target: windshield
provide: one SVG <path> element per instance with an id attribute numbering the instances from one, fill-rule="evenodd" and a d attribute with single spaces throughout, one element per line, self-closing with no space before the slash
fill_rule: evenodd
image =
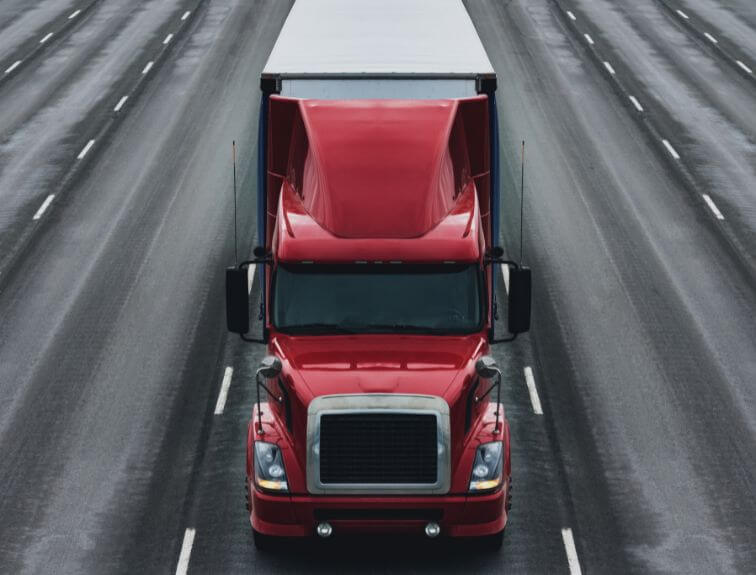
<path id="1" fill-rule="evenodd" d="M 277 267 L 273 280 L 271 307 L 273 325 L 282 332 L 296 334 L 355 333 L 415 333 L 448 334 L 471 333 L 482 329 L 482 275 L 478 264 L 411 265 L 407 264 L 348 264 L 342 265 L 282 264 Z"/>

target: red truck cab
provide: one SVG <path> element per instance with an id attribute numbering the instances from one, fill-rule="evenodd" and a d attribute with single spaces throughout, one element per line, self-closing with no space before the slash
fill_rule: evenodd
<path id="1" fill-rule="evenodd" d="M 226 270 L 228 329 L 250 339 L 247 268 L 256 263 L 261 287 L 262 331 L 267 353 L 257 372 L 258 399 L 248 425 L 246 488 L 250 521 L 258 547 L 266 547 L 274 537 L 326 537 L 349 533 L 404 532 L 421 536 L 477 537 L 499 547 L 507 523 L 511 483 L 509 427 L 500 397 L 501 373 L 489 353 L 495 337 L 495 263 L 510 266 L 508 310 L 511 338 L 530 327 L 530 270 L 502 259 L 503 250 L 495 245 L 498 208 L 495 181 L 495 103 L 490 92 L 458 98 L 368 98 L 326 99 L 264 94 L 261 131 L 260 240 L 254 259 Z"/>

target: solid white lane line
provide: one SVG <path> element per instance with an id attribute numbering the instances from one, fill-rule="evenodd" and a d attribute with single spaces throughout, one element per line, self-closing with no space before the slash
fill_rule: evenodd
<path id="1" fill-rule="evenodd" d="M 194 528 L 187 528 L 185 532 L 178 562 L 176 569 L 176 575 L 186 575 L 189 565 L 191 554 L 196 532 Z"/>
<path id="2" fill-rule="evenodd" d="M 189 16 L 191 13 L 191 11 L 187 11 L 182 15 L 181 20 L 181 21 L 185 21 Z"/>
<path id="3" fill-rule="evenodd" d="M 630 95 L 629 98 L 635 107 L 639 112 L 643 112 L 645 110 L 644 109 L 638 100 L 634 96 Z"/>
<path id="4" fill-rule="evenodd" d="M 166 37 L 163 42 L 164 45 L 166 45 L 171 41 L 173 37 L 173 33 L 169 33 Z"/>
<path id="5" fill-rule="evenodd" d="M 142 72 L 143 75 L 148 73 L 151 69 L 153 67 L 154 63 L 153 61 L 150 61 L 145 67 Z"/>
<path id="6" fill-rule="evenodd" d="M 223 413 L 225 405 L 233 374 L 233 367 L 226 367 L 215 409 L 215 415 L 220 415 Z"/>
<path id="7" fill-rule="evenodd" d="M 128 96 L 123 96 L 119 101 L 115 107 L 113 111 L 115 112 L 119 112 L 122 108 L 125 103 L 128 99 Z"/>
<path id="8" fill-rule="evenodd" d="M 509 292 L 509 284 L 510 272 L 509 265 L 507 264 L 501 264 L 501 267 L 504 280 L 505 288 L 508 295 Z"/>
<path id="9" fill-rule="evenodd" d="M 81 151 L 77 157 L 78 161 L 79 160 L 83 159 L 90 150 L 96 141 L 92 138 L 85 146 Z"/>
<path id="10" fill-rule="evenodd" d="M 575 546 L 573 534 L 571 528 L 562 528 L 562 537 L 568 562 L 569 570 L 571 575 L 582 575 L 582 572 L 577 554 L 577 551 Z"/>
<path id="11" fill-rule="evenodd" d="M 567 13 L 571 20 L 576 21 L 576 17 L 573 12 L 568 10 Z"/>
<path id="12" fill-rule="evenodd" d="M 702 194 L 705 201 L 718 220 L 724 220 L 725 218 L 712 199 L 708 194 Z"/>
<path id="13" fill-rule="evenodd" d="M 34 215 L 32 220 L 37 220 L 41 218 L 41 217 L 54 199 L 54 194 L 50 194 L 43 203 Z"/>
<path id="14" fill-rule="evenodd" d="M 708 40 L 715 44 L 718 44 L 718 42 L 716 38 L 709 33 L 705 31 L 704 35 Z"/>
<path id="15" fill-rule="evenodd" d="M 667 139 L 663 139 L 662 141 L 664 145 L 670 154 L 675 160 L 679 160 L 680 158 L 679 154 L 677 152 Z"/>
<path id="16" fill-rule="evenodd" d="M 685 18 L 683 19 L 689 20 L 689 18 L 687 14 L 682 11 L 678 9 L 676 11 L 680 17 Z"/>
<path id="17" fill-rule="evenodd" d="M 753 73 L 751 68 L 749 67 L 741 61 L 740 60 L 736 60 L 737 65 L 745 71 L 750 74 L 752 74 Z"/>
<path id="18" fill-rule="evenodd" d="M 81 12 L 80 8 L 70 15 L 68 17 L 69 20 L 76 18 Z"/>
<path id="19" fill-rule="evenodd" d="M 50 32 L 41 39 L 39 43 L 42 44 L 43 44 L 49 40 L 54 34 L 55 33 Z"/>
<path id="20" fill-rule="evenodd" d="M 22 62 L 22 60 L 18 60 L 5 70 L 4 74 L 8 74 L 14 71 Z"/>
<path id="21" fill-rule="evenodd" d="M 543 415 L 541 403 L 536 388 L 533 372 L 531 366 L 524 367 L 524 372 L 526 383 L 528 389 L 533 410 L 536 415 Z"/>
<path id="22" fill-rule="evenodd" d="M 616 73 L 614 69 L 611 64 L 607 61 L 604 61 L 604 65 L 607 70 L 608 70 L 610 74 L 615 75 Z"/>
<path id="23" fill-rule="evenodd" d="M 255 264 L 250 264 L 248 268 L 248 294 L 252 292 L 251 291 L 254 279 L 255 269 Z"/>
<path id="24" fill-rule="evenodd" d="M 589 44 L 594 46 L 594 42 L 592 38 L 589 34 L 585 33 L 584 36 Z"/>

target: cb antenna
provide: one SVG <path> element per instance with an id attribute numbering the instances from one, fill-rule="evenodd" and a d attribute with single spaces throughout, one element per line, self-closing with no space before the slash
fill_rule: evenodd
<path id="1" fill-rule="evenodd" d="M 522 143 L 521 160 L 521 188 L 520 233 L 520 265 L 522 265 L 523 257 L 523 222 L 524 200 L 524 182 L 525 160 L 525 142 L 523 139 Z"/>
<path id="2" fill-rule="evenodd" d="M 238 253 L 237 230 L 237 189 L 236 166 L 236 150 L 235 139 L 232 143 L 233 178 L 234 206 L 234 245 L 235 265 L 238 265 Z"/>

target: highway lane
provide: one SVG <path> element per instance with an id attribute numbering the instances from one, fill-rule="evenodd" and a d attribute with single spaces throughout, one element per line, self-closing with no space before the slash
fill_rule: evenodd
<path id="1" fill-rule="evenodd" d="M 282 20 L 287 6 L 257 3 L 214 2 L 197 15 L 190 37 L 179 41 L 175 54 L 151 83 L 77 185 L 61 202 L 53 205 L 21 264 L 7 273 L 0 303 L 0 451 L 4 455 L 0 469 L 0 564 L 6 572 L 66 572 L 128 570 L 141 563 L 153 567 L 173 563 L 173 545 L 167 546 L 156 535 L 177 532 L 183 493 L 195 458 L 202 418 L 222 338 L 222 269 L 230 261 L 232 211 L 230 145 L 234 138 L 253 158 L 255 126 L 239 119 L 256 118 L 259 66 L 275 40 L 276 28 L 261 27 L 262 22 Z M 150 498 L 167 484 L 173 489 L 156 501 Z M 249 163 L 240 165 L 240 175 L 245 183 Z M 260 62 L 251 67 L 248 55 Z M 241 45 L 245 58 L 237 57 Z"/>
<path id="2" fill-rule="evenodd" d="M 718 0 L 681 0 L 682 9 L 702 18 L 739 46 L 754 59 L 756 59 L 756 38 L 754 34 L 754 28 L 756 28 L 756 4 L 748 0 L 732 0 L 725 2 Z"/>
<path id="3" fill-rule="evenodd" d="M 596 572 L 612 571 L 619 565 L 636 572 L 745 572 L 753 562 L 753 498 L 749 496 L 754 475 L 754 379 L 756 375 L 756 331 L 753 287 L 727 252 L 717 230 L 686 191 L 657 146 L 652 145 L 607 82 L 595 80 L 597 67 L 586 59 L 574 37 L 554 22 L 550 3 L 535 2 L 524 8 L 516 2 L 498 10 L 469 3 L 502 80 L 499 95 L 504 158 L 516 159 L 520 137 L 530 140 L 527 249 L 538 277 L 534 342 L 543 372 L 545 403 L 551 408 L 574 505 L 582 561 Z M 518 173 L 510 159 L 510 173 Z"/>
<path id="4" fill-rule="evenodd" d="M 59 195 L 64 191 L 55 186 L 78 163 L 78 157 L 91 136 L 92 128 L 102 126 L 109 117 L 120 95 L 131 85 L 155 49 L 151 44 L 160 43 L 165 28 L 179 21 L 182 8 L 190 3 L 180 0 L 154 0 L 138 3 L 114 0 L 99 4 L 87 16 L 86 22 L 37 59 L 25 62 L 0 89 L 3 105 L 0 109 L 0 251 L 0 269 L 6 265 L 7 254 L 11 254 L 23 238 L 31 220 L 40 216 L 38 210 L 50 193 Z"/>
<path id="5" fill-rule="evenodd" d="M 42 37 L 39 33 L 48 23 L 66 13 L 77 1 L 82 4 L 82 0 L 44 0 L 31 6 L 27 0 L 4 0 L 0 5 L 0 62 L 4 59 L 5 55 L 30 38 L 35 36 Z"/>
<path id="6" fill-rule="evenodd" d="M 468 7 L 498 73 L 507 247 L 515 249 L 519 140 L 528 140 L 525 252 L 537 278 L 532 336 L 495 351 L 507 374 L 503 396 L 513 428 L 514 510 L 503 552 L 484 556 L 460 546 L 418 545 L 405 541 L 336 543 L 324 550 L 297 544 L 277 555 L 255 553 L 244 511 L 242 485 L 246 421 L 254 398 L 251 373 L 263 352 L 223 333 L 222 270 L 232 259 L 230 141 L 238 143 L 242 246 L 249 246 L 253 232 L 258 75 L 289 7 L 274 1 L 209 0 L 107 141 L 92 150 L 91 162 L 62 201 L 53 203 L 21 260 L 0 281 L 0 572 L 174 571 L 187 529 L 193 529 L 189 572 L 278 572 L 366 570 L 376 572 L 569 572 L 562 528 L 572 529 L 582 572 L 746 572 L 754 562 L 754 404 L 756 369 L 756 303 L 753 288 L 724 245 L 717 227 L 680 183 L 679 178 L 565 26 L 549 0 L 498 2 L 469 1 Z M 536 414 L 525 383 L 524 367 L 532 367 L 544 415 Z M 234 368 L 223 413 L 214 414 L 225 368 Z M 142 72 L 131 65 L 124 73 L 125 82 Z M 17 81 L 35 86 L 28 73 Z M 9 100 L 0 88 L 0 109 Z"/>
<path id="7" fill-rule="evenodd" d="M 710 196 L 739 241 L 739 247 L 753 266 L 756 241 L 756 144 L 756 92 L 753 83 L 742 77 L 710 52 L 688 32 L 678 27 L 655 0 L 646 0 L 629 4 L 619 4 L 606 0 L 588 1 L 578 0 L 574 6 L 583 26 L 589 25 L 601 51 L 617 70 L 619 75 L 632 89 L 681 158 L 681 162 L 691 170 L 703 191 Z"/>

